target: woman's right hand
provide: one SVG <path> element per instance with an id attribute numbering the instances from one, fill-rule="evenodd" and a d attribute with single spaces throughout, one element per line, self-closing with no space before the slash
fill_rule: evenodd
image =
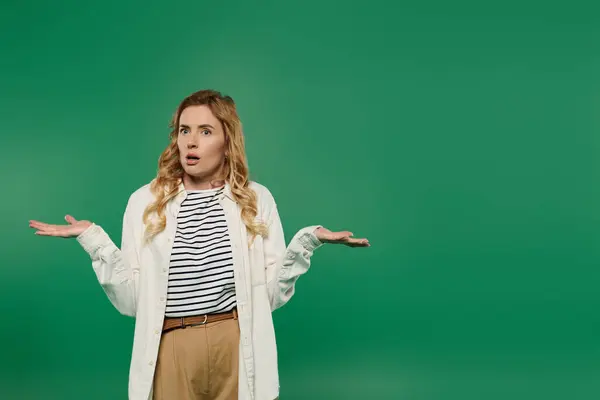
<path id="1" fill-rule="evenodd" d="M 86 229 L 92 225 L 92 222 L 85 220 L 78 221 L 70 215 L 66 215 L 65 218 L 69 225 L 56 225 L 43 223 L 39 221 L 31 220 L 29 222 L 29 226 L 38 230 L 34 233 L 37 235 L 47 236 L 64 237 L 62 238 L 76 237 L 83 233 Z"/>

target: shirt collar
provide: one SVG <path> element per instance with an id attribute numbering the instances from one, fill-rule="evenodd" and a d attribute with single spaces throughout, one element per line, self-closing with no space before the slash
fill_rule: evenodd
<path id="1" fill-rule="evenodd" d="M 178 193 L 175 198 L 180 204 L 186 197 L 187 193 L 184 185 L 182 179 L 178 185 Z M 232 195 L 230 183 L 226 181 L 222 196 L 230 199 L 231 201 L 236 202 Z"/>

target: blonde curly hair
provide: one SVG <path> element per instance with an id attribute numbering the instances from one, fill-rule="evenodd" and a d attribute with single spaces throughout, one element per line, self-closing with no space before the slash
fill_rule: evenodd
<path id="1" fill-rule="evenodd" d="M 168 202 L 177 195 L 179 185 L 182 181 L 184 172 L 180 159 L 179 149 L 177 144 L 179 120 L 183 110 L 190 106 L 204 105 L 210 108 L 215 117 L 222 123 L 225 136 L 226 156 L 222 176 L 217 180 L 229 182 L 232 195 L 241 208 L 241 217 L 246 227 L 250 237 L 250 244 L 257 235 L 266 237 L 268 230 L 264 223 L 255 221 L 258 212 L 256 194 L 249 186 L 249 172 L 245 150 L 244 138 L 240 119 L 237 113 L 235 104 L 232 98 L 213 90 L 200 90 L 183 99 L 176 111 L 169 126 L 171 130 L 170 135 L 170 142 L 159 158 L 157 177 L 150 183 L 150 188 L 155 197 L 155 201 L 147 206 L 143 215 L 143 221 L 146 226 L 145 237 L 148 242 L 166 228 L 166 222 L 165 209 Z M 153 214 L 158 218 L 151 218 Z"/>

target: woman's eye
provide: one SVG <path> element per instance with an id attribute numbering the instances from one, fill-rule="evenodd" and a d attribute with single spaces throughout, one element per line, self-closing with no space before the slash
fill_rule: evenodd
<path id="1" fill-rule="evenodd" d="M 204 130 L 203 129 L 202 134 L 207 135 L 211 133 L 209 130 Z"/>
<path id="2" fill-rule="evenodd" d="M 185 134 L 189 133 L 190 132 L 186 129 L 182 129 L 181 128 L 180 133 Z"/>

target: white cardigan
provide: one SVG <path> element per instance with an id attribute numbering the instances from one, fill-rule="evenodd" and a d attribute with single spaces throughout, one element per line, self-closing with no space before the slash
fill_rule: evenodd
<path id="1" fill-rule="evenodd" d="M 271 312 L 287 303 L 294 293 L 294 285 L 299 276 L 307 272 L 313 251 L 322 245 L 313 233 L 320 225 L 306 227 L 297 232 L 287 247 L 276 204 L 269 190 L 255 181 L 248 185 L 256 192 L 258 200 L 258 220 L 266 223 L 269 229 L 268 238 L 257 236 L 249 248 L 246 228 L 241 218 L 240 208 L 233 198 L 228 183 L 219 198 L 225 212 L 232 246 L 236 294 L 240 329 L 239 400 L 273 400 L 279 396 L 279 384 L 275 335 Z M 94 224 L 76 238 L 92 259 L 92 265 L 99 281 L 112 304 L 122 314 L 136 318 L 128 391 L 130 400 L 151 400 L 153 379 L 165 310 L 170 259 L 179 207 L 187 195 L 184 186 L 180 183 L 178 195 L 168 203 L 165 212 L 167 220 L 166 229 L 153 238 L 149 244 L 142 245 L 144 226 L 142 219 L 144 209 L 154 198 L 150 190 L 150 184 L 146 184 L 130 196 L 124 215 L 121 249 L 116 246 L 104 230 L 98 225 Z"/>

